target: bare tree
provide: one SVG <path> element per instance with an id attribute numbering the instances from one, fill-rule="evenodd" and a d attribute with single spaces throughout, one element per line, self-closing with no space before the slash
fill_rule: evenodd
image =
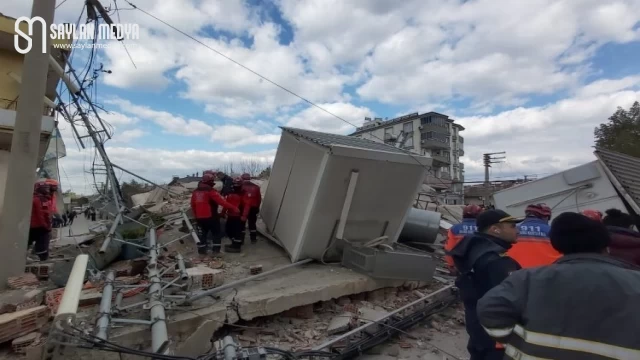
<path id="1" fill-rule="evenodd" d="M 250 174 L 253 177 L 257 177 L 270 165 L 266 162 L 255 158 L 251 158 L 243 161 L 240 165 L 242 172 Z"/>

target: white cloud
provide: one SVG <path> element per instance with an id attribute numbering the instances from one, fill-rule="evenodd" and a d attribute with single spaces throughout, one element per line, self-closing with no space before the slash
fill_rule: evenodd
<path id="1" fill-rule="evenodd" d="M 588 161 L 593 159 L 594 129 L 600 124 L 605 122 L 615 111 L 618 106 L 628 108 L 636 101 L 640 101 L 640 91 L 621 90 L 605 93 L 596 93 L 582 92 L 587 94 L 561 100 L 546 106 L 514 109 L 490 116 L 459 117 L 455 119 L 467 129 L 462 134 L 465 139 L 464 149 L 467 156 L 461 160 L 465 163 L 467 177 L 481 175 L 483 171 L 481 154 L 489 152 L 506 151 L 508 163 L 494 166 L 492 171 L 503 171 L 518 175 L 556 172 Z"/>
<path id="2" fill-rule="evenodd" d="M 286 122 L 286 126 L 333 133 L 347 134 L 356 130 L 351 124 L 358 126 L 362 125 L 365 117 L 370 117 L 373 115 L 372 111 L 365 107 L 359 107 L 349 103 L 328 103 L 326 104 L 320 104 L 321 107 L 347 121 L 343 121 L 315 107 L 310 107 L 290 117 Z"/>
<path id="3" fill-rule="evenodd" d="M 146 132 L 140 129 L 128 129 L 130 130 L 125 130 L 116 134 L 117 135 L 113 137 L 113 142 L 124 143 L 128 143 L 141 137 L 147 134 Z"/>

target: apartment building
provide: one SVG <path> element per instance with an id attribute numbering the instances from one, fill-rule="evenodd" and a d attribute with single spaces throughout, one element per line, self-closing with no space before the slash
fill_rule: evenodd
<path id="1" fill-rule="evenodd" d="M 463 186 L 464 176 L 464 165 L 459 158 L 464 155 L 464 139 L 459 133 L 465 129 L 446 115 L 434 112 L 429 112 L 424 114 L 414 113 L 391 119 L 373 118 L 366 118 L 363 126 L 358 128 L 351 136 L 382 142 L 422 155 L 430 155 L 433 159 L 433 169 L 424 182 L 436 191 L 438 201 L 444 204 L 464 204 Z"/>

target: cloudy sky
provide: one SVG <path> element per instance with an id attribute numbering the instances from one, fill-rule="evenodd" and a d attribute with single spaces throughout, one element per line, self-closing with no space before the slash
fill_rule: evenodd
<path id="1" fill-rule="evenodd" d="M 492 174 L 495 178 L 551 173 L 592 160 L 593 130 L 620 106 L 627 108 L 640 97 L 640 6 L 639 0 L 406 0 L 401 2 L 382 0 L 130 0 L 135 5 L 187 33 L 212 48 L 358 126 L 365 116 L 392 117 L 418 111 L 437 111 L 447 114 L 464 126 L 466 180 L 480 180 L 482 152 L 507 151 L 508 162 L 494 167 Z M 107 151 L 114 162 L 157 181 L 166 181 L 174 174 L 187 174 L 226 162 L 247 159 L 272 160 L 279 138 L 279 126 L 284 125 L 347 134 L 355 128 L 317 109 L 132 7 L 123 0 L 111 0 L 120 10 L 113 19 L 141 25 L 140 40 L 126 42 L 135 68 L 122 46 L 113 46 L 97 54 L 97 61 L 113 73 L 100 77 L 97 102 L 110 112 L 102 115 L 115 129 L 115 138 L 107 143 Z M 88 171 L 95 150 L 79 151 L 69 131 L 69 124 L 61 124 L 69 154 L 62 162 L 61 180 L 77 192 L 90 192 Z M 83 0 L 67 0 L 57 8 L 56 21 L 76 22 L 83 7 Z M 30 14 L 30 1 L 14 1 L 0 6 L 0 12 L 13 17 Z M 90 50 L 76 50 L 75 66 L 83 66 Z"/>

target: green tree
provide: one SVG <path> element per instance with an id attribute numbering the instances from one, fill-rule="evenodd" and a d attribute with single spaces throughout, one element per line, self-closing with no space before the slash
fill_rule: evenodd
<path id="1" fill-rule="evenodd" d="M 608 122 L 602 124 L 594 130 L 596 147 L 599 147 L 633 156 L 640 157 L 640 104 L 637 100 L 628 111 L 620 107 L 616 111 L 608 120 Z"/>

